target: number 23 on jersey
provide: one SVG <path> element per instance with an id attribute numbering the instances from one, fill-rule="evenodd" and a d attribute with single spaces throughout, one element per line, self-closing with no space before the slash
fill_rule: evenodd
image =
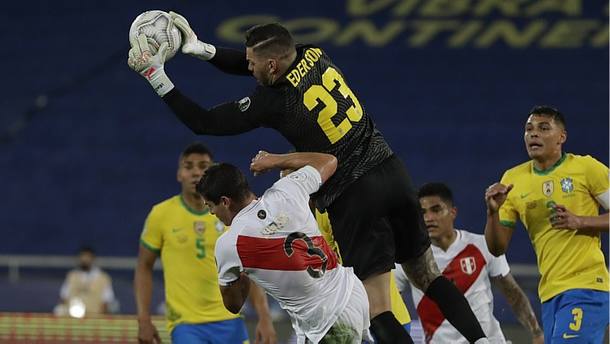
<path id="1" fill-rule="evenodd" d="M 357 122 L 363 117 L 363 110 L 358 100 L 346 84 L 342 76 L 333 67 L 328 67 L 322 75 L 322 85 L 311 85 L 304 94 L 303 102 L 307 109 L 311 111 L 321 102 L 324 106 L 318 114 L 317 122 L 332 145 L 340 140 L 352 127 L 352 122 Z M 337 87 L 339 92 L 344 99 L 351 99 L 353 104 L 349 106 L 345 112 L 347 116 L 336 126 L 331 119 L 338 114 L 338 104 L 336 99 L 330 93 Z"/>

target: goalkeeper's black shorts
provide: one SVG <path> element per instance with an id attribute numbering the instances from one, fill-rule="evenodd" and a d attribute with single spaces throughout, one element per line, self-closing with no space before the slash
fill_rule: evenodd
<path id="1" fill-rule="evenodd" d="M 353 267 L 357 276 L 362 280 L 377 274 L 389 271 L 394 268 L 394 262 L 402 263 L 409 259 L 421 256 L 431 244 L 420 210 L 419 201 L 406 169 L 398 157 L 393 155 L 352 183 L 328 208 L 334 238 L 338 244 L 344 265 Z"/>

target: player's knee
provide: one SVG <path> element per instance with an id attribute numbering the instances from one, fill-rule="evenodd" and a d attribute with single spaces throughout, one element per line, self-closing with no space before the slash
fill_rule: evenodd
<path id="1" fill-rule="evenodd" d="M 368 278 L 363 281 L 363 284 L 365 288 L 369 302 L 369 313 L 371 317 L 373 317 L 384 312 L 391 310 L 391 302 L 389 290 L 389 273 L 383 273 Z"/>
<path id="2" fill-rule="evenodd" d="M 426 268 L 419 260 L 414 259 L 401 264 L 410 282 L 414 283 L 414 286 L 421 290 L 427 290 L 431 283 L 441 275 L 438 270 L 430 269 Z"/>

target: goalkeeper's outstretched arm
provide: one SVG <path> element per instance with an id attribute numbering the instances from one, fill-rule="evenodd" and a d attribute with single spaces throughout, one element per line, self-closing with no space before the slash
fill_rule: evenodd
<path id="1" fill-rule="evenodd" d="M 248 65 L 245 52 L 236 49 L 217 47 L 211 44 L 200 41 L 188 22 L 185 17 L 175 12 L 169 12 L 175 26 L 180 30 L 184 38 L 181 50 L 184 53 L 209 62 L 223 72 L 238 75 L 252 75 L 248 69 Z"/>

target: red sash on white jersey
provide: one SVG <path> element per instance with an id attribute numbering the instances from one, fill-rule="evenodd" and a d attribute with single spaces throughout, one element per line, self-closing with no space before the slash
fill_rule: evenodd
<path id="1" fill-rule="evenodd" d="M 478 248 L 472 244 L 468 244 L 446 267 L 442 273 L 446 278 L 453 282 L 461 293 L 465 294 L 478 278 L 486 263 L 486 261 Z M 435 332 L 445 319 L 445 318 L 435 302 L 424 295 L 417 306 L 417 311 L 421 321 L 426 337 L 426 342 L 430 341 Z"/>
<path id="2" fill-rule="evenodd" d="M 237 251 L 244 268 L 255 268 L 271 270 L 294 271 L 302 271 L 307 270 L 310 274 L 322 271 L 331 270 L 337 267 L 338 261 L 336 254 L 332 251 L 325 240 L 322 236 L 306 237 L 265 238 L 239 235 L 237 241 Z M 312 239 L 308 243 L 308 239 Z"/>

